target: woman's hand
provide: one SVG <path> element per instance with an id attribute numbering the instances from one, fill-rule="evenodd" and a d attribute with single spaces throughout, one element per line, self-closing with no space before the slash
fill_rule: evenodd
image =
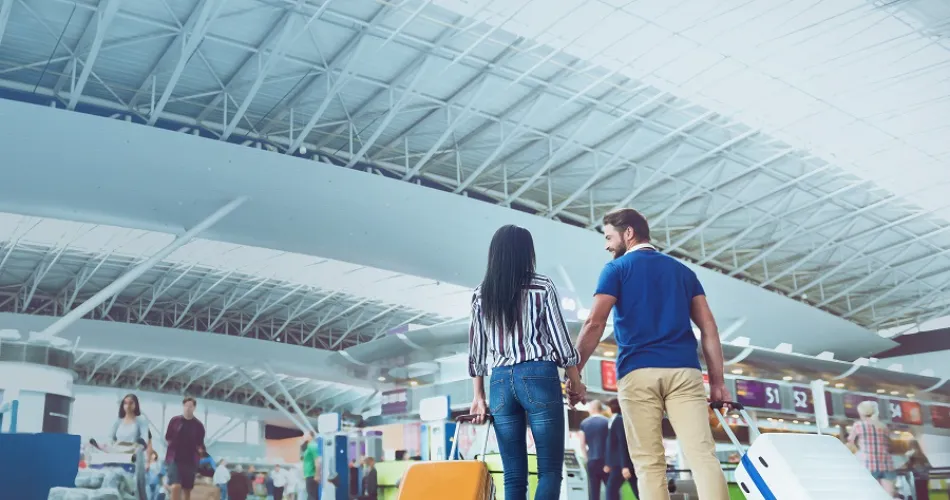
<path id="1" fill-rule="evenodd" d="M 578 380 L 574 380 L 568 379 L 565 383 L 565 387 L 568 397 L 569 405 L 573 407 L 575 405 L 579 403 L 584 403 L 586 400 L 586 386 Z"/>
<path id="2" fill-rule="evenodd" d="M 470 408 L 470 414 L 475 416 L 473 423 L 477 425 L 481 425 L 485 422 L 485 418 L 488 413 L 487 403 L 483 397 L 476 397 L 473 401 Z"/>
<path id="3" fill-rule="evenodd" d="M 632 474 L 629 468 L 623 468 L 622 471 L 622 475 L 624 479 L 629 480 L 632 476 Z"/>
<path id="4" fill-rule="evenodd" d="M 605 465 L 603 469 L 603 470 L 605 474 L 609 474 L 611 469 L 610 468 L 610 467 Z"/>

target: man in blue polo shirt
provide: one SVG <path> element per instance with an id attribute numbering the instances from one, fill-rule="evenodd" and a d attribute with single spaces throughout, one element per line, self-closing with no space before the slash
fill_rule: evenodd
<path id="1" fill-rule="evenodd" d="M 675 259 L 659 252 L 650 243 L 649 224 L 640 213 L 632 209 L 620 209 L 604 216 L 603 223 L 607 249 L 615 258 L 604 267 L 599 279 L 592 308 L 577 341 L 582 368 L 596 348 L 605 328 L 609 313 L 614 310 L 614 333 L 619 352 L 617 362 L 618 392 L 630 454 L 636 470 L 642 497 L 652 500 L 669 499 L 666 478 L 665 452 L 662 440 L 662 424 L 664 413 L 668 416 L 694 477 L 700 500 L 728 500 L 729 496 L 724 476 L 715 453 L 715 445 L 709 423 L 706 396 L 698 353 L 698 343 L 692 329 L 691 320 L 700 328 L 702 347 L 707 366 L 712 400 L 729 401 L 730 396 L 724 382 L 722 349 L 716 324 L 705 297 L 704 289 L 693 271 Z"/>

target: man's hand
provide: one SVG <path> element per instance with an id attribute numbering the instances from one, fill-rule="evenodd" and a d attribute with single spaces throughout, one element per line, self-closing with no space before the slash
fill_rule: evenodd
<path id="1" fill-rule="evenodd" d="M 717 383 L 710 383 L 710 398 L 712 402 L 731 402 L 733 398 L 726 387 L 724 382 Z"/>
<path id="2" fill-rule="evenodd" d="M 622 474 L 623 478 L 627 480 L 631 479 L 632 475 L 631 470 L 628 468 L 623 468 L 622 470 Z"/>
<path id="3" fill-rule="evenodd" d="M 605 465 L 603 470 L 605 474 L 609 474 L 611 469 L 610 468 L 610 467 Z"/>
<path id="4" fill-rule="evenodd" d="M 476 397 L 473 401 L 470 408 L 470 414 L 475 415 L 475 419 L 473 421 L 476 425 L 480 425 L 485 422 L 486 418 L 485 418 L 488 413 L 488 410 L 486 402 L 484 398 Z"/>
<path id="5" fill-rule="evenodd" d="M 575 383 L 568 379 L 565 383 L 565 387 L 568 397 L 569 405 L 572 407 L 578 403 L 582 403 L 586 401 L 586 387 L 582 382 Z"/>

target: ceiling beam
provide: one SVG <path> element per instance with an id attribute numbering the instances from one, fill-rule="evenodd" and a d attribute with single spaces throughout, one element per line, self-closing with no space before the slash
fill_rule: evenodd
<path id="1" fill-rule="evenodd" d="M 70 97 L 66 109 L 74 110 L 88 80 L 105 38 L 107 30 L 114 19 L 122 0 L 101 0 L 91 23 L 95 27 L 92 43 L 85 59 L 82 65 L 82 69 L 78 79 L 70 90 Z M 77 60 L 79 50 L 77 47 Z M 85 31 L 89 33 L 89 28 Z"/>

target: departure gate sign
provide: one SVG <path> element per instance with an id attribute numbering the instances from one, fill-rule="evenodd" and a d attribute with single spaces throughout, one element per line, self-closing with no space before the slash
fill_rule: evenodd
<path id="1" fill-rule="evenodd" d="M 878 399 L 872 396 L 850 393 L 849 393 L 843 396 L 844 410 L 844 415 L 849 418 L 859 418 L 859 416 L 857 408 L 859 404 L 865 401 L 872 401 L 878 404 Z"/>
<path id="2" fill-rule="evenodd" d="M 780 393 L 779 384 L 754 380 L 738 379 L 736 382 L 736 392 L 738 402 L 746 406 L 765 409 L 782 410 L 782 405 Z"/>
<path id="3" fill-rule="evenodd" d="M 810 388 L 801 386 L 793 386 L 792 391 L 794 412 L 799 413 L 806 413 L 813 414 L 815 413 L 813 392 Z M 830 392 L 825 392 L 826 407 L 829 415 L 833 414 L 832 397 Z"/>

